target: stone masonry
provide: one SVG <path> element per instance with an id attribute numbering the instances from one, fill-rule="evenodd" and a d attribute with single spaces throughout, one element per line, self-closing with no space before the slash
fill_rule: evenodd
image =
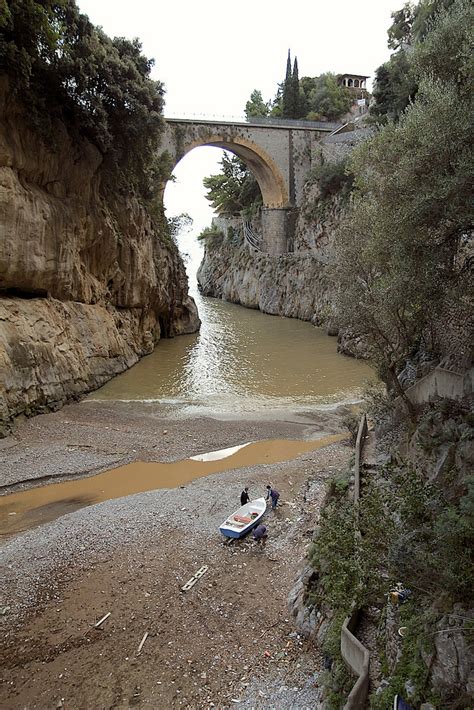
<path id="1" fill-rule="evenodd" d="M 322 136 L 334 130 L 334 124 L 315 123 L 311 126 L 294 126 L 292 122 L 273 124 L 220 122 L 179 119 L 166 119 L 166 128 L 161 145 L 161 154 L 168 154 L 172 170 L 184 155 L 196 147 L 206 145 L 220 147 L 240 157 L 253 173 L 261 189 L 263 201 L 262 219 L 263 251 L 275 255 L 286 253 L 293 237 L 292 233 L 302 198 L 304 184 L 315 158 L 319 161 L 319 152 L 316 148 Z"/>

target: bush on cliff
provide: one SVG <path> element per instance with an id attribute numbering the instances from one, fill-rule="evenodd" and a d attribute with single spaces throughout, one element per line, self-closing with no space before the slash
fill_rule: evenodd
<path id="1" fill-rule="evenodd" d="M 348 170 L 347 160 L 341 160 L 337 162 L 324 162 L 313 170 L 310 179 L 315 181 L 319 187 L 321 200 L 327 200 L 333 196 L 338 195 L 346 197 L 350 194 L 353 183 L 354 177 Z"/>
<path id="2" fill-rule="evenodd" d="M 80 12 L 73 0 L 3 0 L 0 4 L 0 62 L 18 99 L 27 107 L 30 119 L 46 141 L 54 146 L 54 121 L 60 119 L 72 135 L 85 136 L 104 154 L 104 168 L 123 189 L 133 188 L 147 200 L 155 194 L 162 169 L 153 164 L 153 156 L 158 145 L 162 123 L 163 85 L 149 77 L 154 62 L 141 54 L 141 44 L 137 39 L 109 38 Z"/>

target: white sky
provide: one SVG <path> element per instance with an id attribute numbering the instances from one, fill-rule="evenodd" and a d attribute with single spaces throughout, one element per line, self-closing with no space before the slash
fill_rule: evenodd
<path id="1" fill-rule="evenodd" d="M 77 0 L 80 10 L 111 36 L 137 37 L 142 41 L 144 55 L 155 58 L 153 77 L 164 82 L 166 89 L 165 116 L 240 118 L 252 89 L 261 89 L 265 101 L 275 96 L 278 82 L 284 79 L 288 49 L 298 58 L 299 76 L 315 76 L 327 71 L 337 73 L 350 72 L 373 76 L 376 68 L 388 59 L 387 30 L 391 23 L 391 13 L 403 6 L 404 0 L 251 0 L 201 2 L 188 0 Z M 193 217 L 197 231 L 211 222 L 212 212 L 204 196 L 202 177 L 218 172 L 221 150 L 204 146 L 194 150 L 183 159 L 174 171 L 178 182 L 168 184 L 165 195 L 168 216 L 185 211 Z"/>

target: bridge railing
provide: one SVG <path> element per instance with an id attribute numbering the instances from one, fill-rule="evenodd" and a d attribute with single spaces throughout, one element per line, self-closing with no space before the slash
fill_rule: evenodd
<path id="1" fill-rule="evenodd" d="M 270 117 L 251 117 L 247 122 L 255 124 L 282 126 L 293 127 L 323 129 L 331 132 L 342 126 L 343 124 L 339 122 L 301 120 L 293 119 Z"/>
<path id="2" fill-rule="evenodd" d="M 185 116 L 166 116 L 165 120 L 190 123 L 195 122 L 200 123 L 235 123 L 262 126 L 289 128 L 306 128 L 331 132 L 341 127 L 343 124 L 339 122 L 301 120 L 271 117 L 252 117 L 247 119 L 243 116 L 202 115 L 200 114 L 189 114 Z"/>

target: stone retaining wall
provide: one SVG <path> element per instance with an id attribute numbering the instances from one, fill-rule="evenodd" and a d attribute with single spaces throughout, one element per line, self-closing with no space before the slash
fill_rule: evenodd
<path id="1" fill-rule="evenodd" d="M 412 386 L 406 390 L 406 394 L 413 404 L 421 404 L 439 398 L 459 399 L 474 392 L 474 367 L 465 373 L 458 373 L 438 367 L 421 379 Z"/>

